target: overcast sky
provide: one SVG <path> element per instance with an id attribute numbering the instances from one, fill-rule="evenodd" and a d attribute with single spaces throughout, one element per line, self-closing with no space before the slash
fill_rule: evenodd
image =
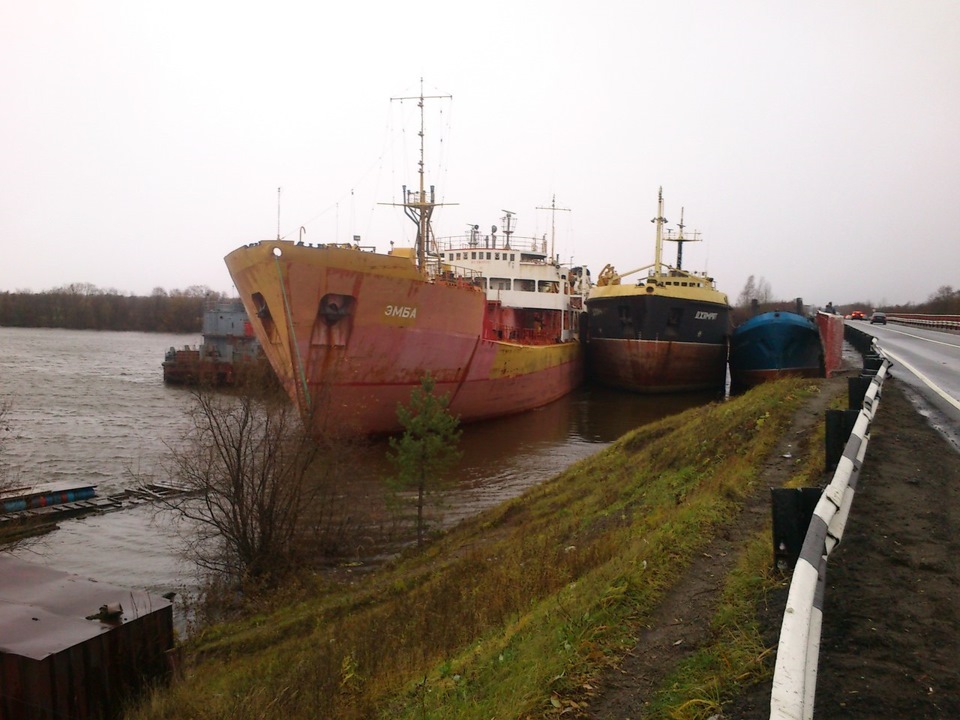
<path id="1" fill-rule="evenodd" d="M 454 97 L 426 102 L 427 179 L 450 206 L 436 211 L 435 232 L 441 236 L 463 233 L 468 223 L 500 226 L 504 208 L 517 213 L 517 236 L 550 235 L 550 198 L 571 212 L 556 212 L 556 252 L 597 274 L 609 262 L 622 272 L 652 262 L 657 189 L 663 185 L 669 228 L 681 218 L 705 240 L 684 248 L 684 268 L 708 271 L 734 300 L 750 274 L 767 279 L 775 296 L 820 304 L 871 300 L 875 305 L 923 301 L 942 285 L 960 286 L 960 3 L 955 0 L 735 0 L 436 2 L 235 2 L 110 0 L 38 0 L 0 4 L 0 243 L 0 291 L 45 290 L 76 282 L 134 294 L 199 285 L 234 293 L 222 257 L 240 245 L 277 236 L 280 192 L 280 235 L 313 243 L 347 241 L 354 235 L 381 250 L 412 242 L 416 227 L 397 210 L 376 204 L 399 201 L 401 184 L 416 185 L 418 125 L 415 102 L 389 100 L 420 93 Z"/>

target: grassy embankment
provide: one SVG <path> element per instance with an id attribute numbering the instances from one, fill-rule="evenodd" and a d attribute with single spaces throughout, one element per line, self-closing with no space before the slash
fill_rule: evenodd
<path id="1" fill-rule="evenodd" d="M 346 586 L 319 579 L 308 599 L 281 605 L 240 622 L 209 628 L 187 644 L 184 679 L 151 697 L 131 718 L 503 718 L 553 716 L 588 703 L 600 674 L 620 659 L 662 595 L 718 529 L 731 522 L 744 498 L 762 481 L 757 470 L 805 397 L 818 389 L 816 381 L 780 381 L 721 404 L 694 409 L 628 433 L 614 445 L 517 498 L 462 524 L 416 555 L 405 557 L 358 583 Z M 731 577 L 713 630 L 716 642 L 678 670 L 657 700 L 661 716 L 698 718 L 760 670 L 764 649 L 751 622 L 755 601 L 777 580 L 766 573 L 770 563 L 769 536 L 765 533 L 749 542 L 737 571 Z M 822 468 L 822 455 L 797 470 L 806 482 Z"/>

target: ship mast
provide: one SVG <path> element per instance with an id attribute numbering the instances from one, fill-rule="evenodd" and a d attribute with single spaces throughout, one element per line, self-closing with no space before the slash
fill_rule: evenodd
<path id="1" fill-rule="evenodd" d="M 677 269 L 682 271 L 682 251 L 684 239 L 683 231 L 685 226 L 683 221 L 684 217 L 684 206 L 681 209 L 681 219 L 678 228 L 679 232 L 676 241 L 678 243 L 677 254 Z"/>
<path id="2" fill-rule="evenodd" d="M 662 273 L 662 227 L 668 221 L 663 215 L 663 204 L 662 185 L 659 189 L 658 200 L 658 215 L 650 221 L 657 223 L 656 234 L 656 241 L 655 254 L 654 271 L 657 275 Z"/>
<path id="3" fill-rule="evenodd" d="M 545 210 L 551 210 L 551 241 L 550 258 L 551 262 L 554 262 L 555 254 L 555 213 L 557 210 L 564 211 L 572 211 L 568 208 L 560 208 L 556 207 L 555 194 L 553 194 L 550 208 L 538 206 L 536 209 Z"/>
<path id="4" fill-rule="evenodd" d="M 420 111 L 420 156 L 418 164 L 419 184 L 419 191 L 408 191 L 404 184 L 403 189 L 403 206 L 406 215 L 418 226 L 416 245 L 417 264 L 422 274 L 427 272 L 426 253 L 431 229 L 430 222 L 434 208 L 438 206 L 435 202 L 435 186 L 430 186 L 429 199 L 426 192 L 425 175 L 425 129 L 424 113 L 425 99 L 450 99 L 453 95 L 444 95 L 424 96 L 423 91 L 423 78 L 420 77 L 420 94 L 416 96 L 391 98 L 391 100 L 417 100 Z"/>
<path id="5" fill-rule="evenodd" d="M 686 237 L 684 233 L 685 226 L 684 221 L 684 208 L 681 208 L 681 219 L 678 225 L 678 231 L 675 236 L 671 230 L 668 230 L 665 240 L 678 243 L 677 254 L 677 263 L 676 267 L 678 271 L 682 269 L 682 260 L 683 244 L 686 242 L 698 242 L 701 240 L 699 231 L 694 231 L 692 237 Z"/>
<path id="6" fill-rule="evenodd" d="M 501 224 L 503 228 L 506 239 L 504 244 L 505 249 L 511 249 L 510 242 L 510 238 L 514 231 L 515 224 L 513 220 L 516 213 L 508 210 L 501 210 L 506 214 L 501 220 Z"/>
<path id="7" fill-rule="evenodd" d="M 280 241 L 281 238 L 280 233 L 280 213 L 281 209 L 280 207 L 281 193 L 281 189 L 279 186 L 277 189 L 278 200 L 277 203 L 278 208 L 277 215 L 278 219 L 277 226 L 277 241 Z"/>

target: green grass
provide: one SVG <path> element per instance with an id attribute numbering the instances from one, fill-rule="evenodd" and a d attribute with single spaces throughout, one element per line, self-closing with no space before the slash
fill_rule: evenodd
<path id="1" fill-rule="evenodd" d="M 711 641 L 688 660 L 681 663 L 667 679 L 647 710 L 647 717 L 675 720 L 705 720 L 721 713 L 724 702 L 731 700 L 745 687 L 768 679 L 772 676 L 774 647 L 766 646 L 761 637 L 755 609 L 766 602 L 770 592 L 783 586 L 789 579 L 773 568 L 771 562 L 770 525 L 750 540 L 742 553 L 734 570 L 726 579 L 722 599 L 711 625 Z M 825 458 L 824 441 L 825 421 L 821 418 L 809 437 L 802 438 L 798 452 L 803 459 L 796 466 L 785 487 L 807 487 L 822 484 Z M 838 396 L 828 406 L 836 409 L 846 399 Z"/>
<path id="2" fill-rule="evenodd" d="M 818 387 L 812 381 L 784 381 L 765 385 L 737 399 L 685 412 L 629 433 L 612 446 L 521 496 L 462 524 L 419 552 L 402 558 L 355 585 L 338 585 L 319 579 L 306 597 L 235 623 L 207 629 L 185 646 L 185 677 L 168 690 L 158 691 L 128 717 L 135 718 L 441 718 L 542 717 L 572 710 L 589 699 L 594 680 L 633 646 L 631 639 L 690 560 L 735 513 L 758 479 L 758 469 L 802 399 Z M 703 658 L 700 673 L 718 663 L 729 665 L 734 678 L 749 671 L 761 649 L 751 646 L 727 658 Z M 713 686 L 703 685 L 702 696 L 713 698 Z M 734 597 L 748 595 L 742 588 L 730 590 Z M 678 684 L 701 688 L 689 678 Z M 676 699 L 674 706 L 699 699 Z M 757 582 L 748 571 L 747 586 Z"/>
<path id="3" fill-rule="evenodd" d="M 721 713 L 723 702 L 736 696 L 741 688 L 763 680 L 770 675 L 770 663 L 766 661 L 774 648 L 764 646 L 756 618 L 756 608 L 770 591 L 779 586 L 784 580 L 771 567 L 769 532 L 765 531 L 752 539 L 744 550 L 734 571 L 727 577 L 721 601 L 711 626 L 711 641 L 678 666 L 666 680 L 647 711 L 647 717 L 677 720 L 703 720 Z"/>

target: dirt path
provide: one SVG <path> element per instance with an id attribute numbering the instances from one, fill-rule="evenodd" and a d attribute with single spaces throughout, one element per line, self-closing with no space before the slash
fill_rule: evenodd
<path id="1" fill-rule="evenodd" d="M 604 690 L 594 701 L 587 716 L 599 720 L 636 720 L 645 716 L 645 707 L 653 693 L 676 664 L 695 652 L 698 646 L 708 639 L 710 621 L 715 611 L 724 578 L 732 569 L 739 551 L 747 540 L 761 530 L 770 517 L 769 487 L 780 487 L 795 471 L 797 462 L 807 451 L 810 442 L 822 442 L 821 438 L 813 439 L 814 430 L 832 399 L 839 393 L 846 392 L 847 382 L 845 377 L 824 381 L 821 392 L 798 411 L 791 426 L 767 460 L 761 474 L 762 479 L 737 521 L 718 536 L 688 570 L 681 581 L 668 592 L 646 631 L 639 637 L 633 650 L 618 670 L 608 674 L 603 683 Z"/>
<path id="2" fill-rule="evenodd" d="M 892 378 L 887 380 L 843 542 L 830 557 L 815 718 L 943 718 L 960 716 L 960 574 L 958 567 L 960 541 L 960 455 L 923 419 Z M 588 716 L 597 719 L 642 719 L 648 698 L 675 664 L 705 640 L 723 576 L 730 569 L 745 538 L 759 530 L 769 518 L 768 486 L 778 486 L 790 473 L 792 463 L 781 456 L 804 453 L 812 431 L 834 394 L 846 391 L 846 378 L 827 381 L 821 394 L 800 411 L 765 467 L 764 483 L 742 514 L 741 522 L 715 542 L 668 595 L 655 618 L 619 671 L 609 675 Z M 723 719 L 754 720 L 769 718 L 770 682 L 748 689 L 724 710 Z M 786 587 L 770 596 L 761 611 L 766 646 L 776 648 L 786 595 Z"/>

